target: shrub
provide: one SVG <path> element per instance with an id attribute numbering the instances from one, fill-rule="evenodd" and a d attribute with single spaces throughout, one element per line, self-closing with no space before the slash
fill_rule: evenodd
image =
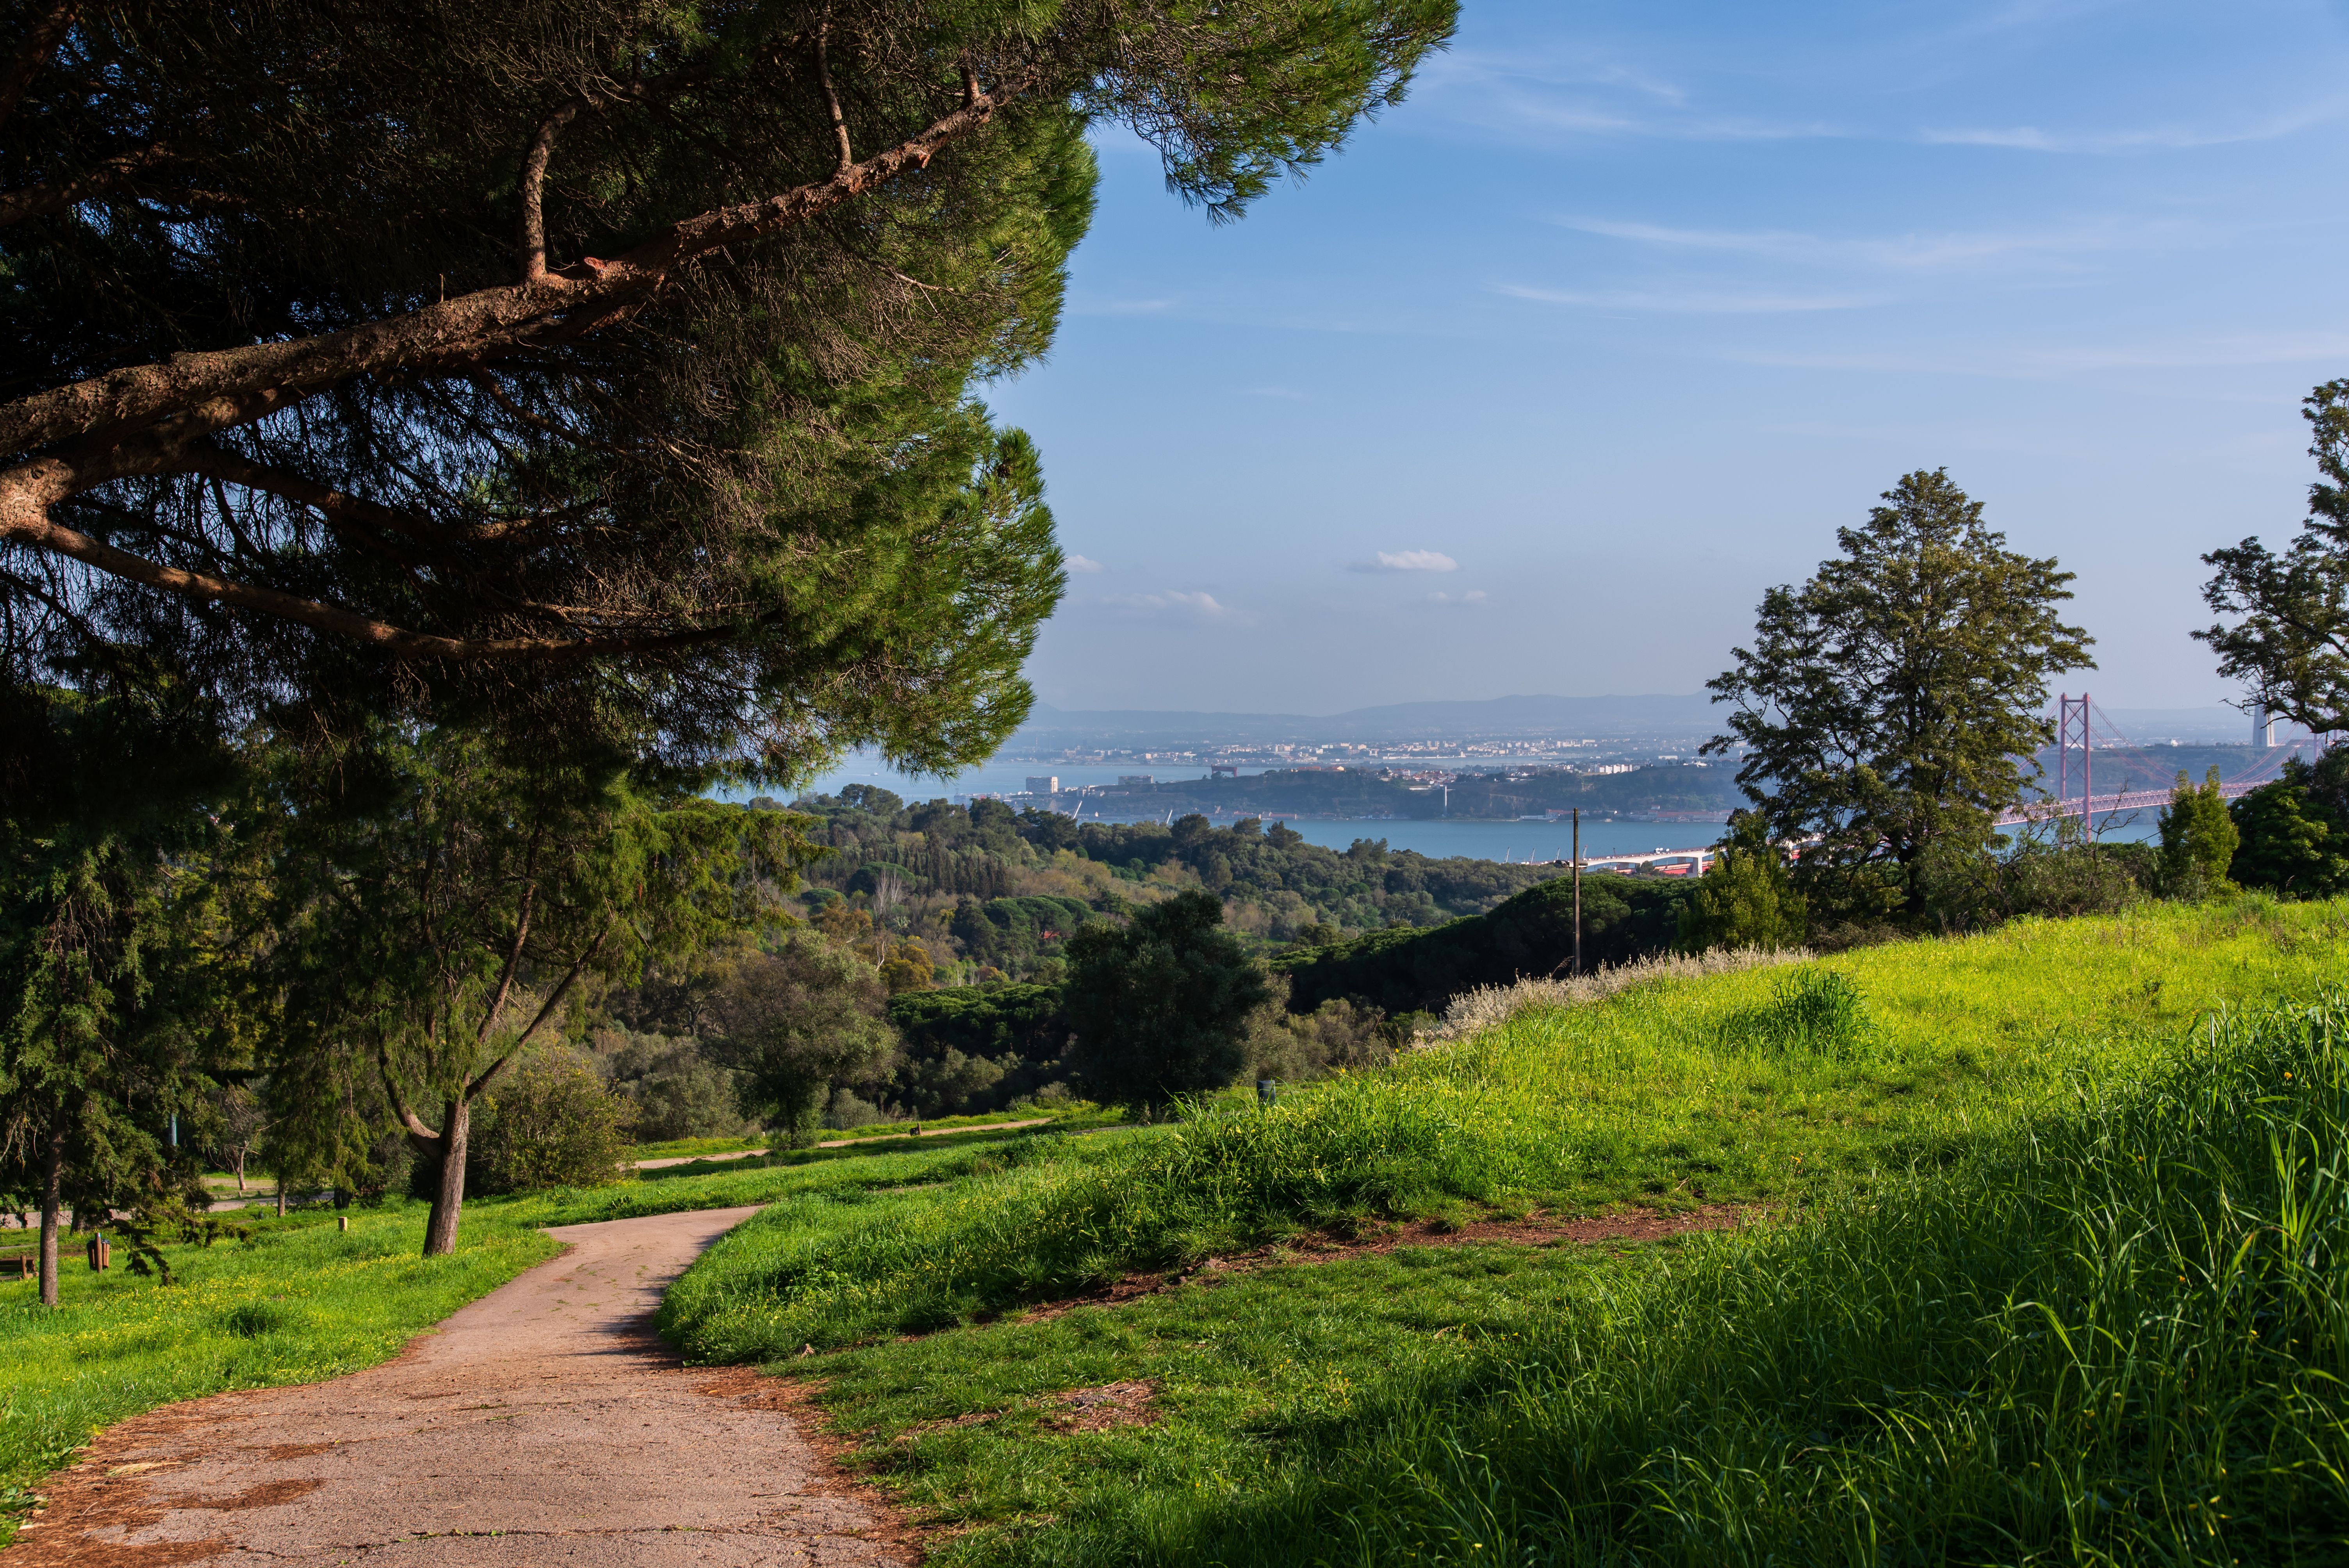
<path id="1" fill-rule="evenodd" d="M 568 1186 L 598 1186 L 616 1181 L 632 1139 L 631 1108 L 583 1064 L 566 1056 L 527 1060 L 492 1086 L 478 1110 L 469 1145 L 468 1189 L 485 1195 Z"/>

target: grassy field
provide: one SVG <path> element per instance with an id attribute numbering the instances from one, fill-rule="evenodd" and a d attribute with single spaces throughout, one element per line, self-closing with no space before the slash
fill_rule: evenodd
<path id="1" fill-rule="evenodd" d="M 421 1205 L 264 1222 L 253 1243 L 176 1252 L 181 1286 L 69 1269 L 58 1314 L 0 1295 L 10 1385 L 0 1409 L 0 1481 L 17 1494 L 101 1425 L 172 1398 L 354 1370 L 553 1250 L 539 1227 L 697 1208 L 766 1204 L 671 1290 L 663 1326 L 693 1357 L 823 1378 L 823 1406 L 876 1477 L 950 1532 L 937 1549 L 946 1563 L 2146 1561 L 2337 1562 L 2348 1451 L 2334 1408 L 2349 1316 L 2333 1293 L 2344 1075 L 2333 1048 L 2341 1014 L 2245 1014 L 2342 980 L 2349 906 L 2246 901 L 1872 950 L 1820 963 L 1644 986 L 1593 1006 L 1533 1013 L 1379 1073 L 1304 1088 L 1268 1113 L 1226 1099 L 1178 1125 L 971 1130 L 659 1170 L 615 1186 L 472 1202 L 457 1258 L 420 1261 Z M 1216 1274 L 1122 1305 L 1024 1319 L 1021 1305 L 1315 1231 L 1371 1235 L 1393 1220 L 1597 1212 L 1737 1208 L 1778 1221 L 1649 1244 L 1412 1247 L 1319 1264 Z M 1109 1387 L 1148 1408 L 1146 1427 L 1091 1419 L 1069 1391 Z"/>
<path id="2" fill-rule="evenodd" d="M 1173 1130 L 1009 1142 L 962 1180 L 778 1205 L 720 1242 L 669 1295 L 665 1321 L 698 1357 L 782 1363 L 803 1345 L 844 1347 L 786 1368 L 827 1381 L 822 1402 L 885 1484 L 955 1532 L 938 1548 L 944 1563 L 2340 1561 L 2348 1448 L 2326 1398 L 2349 1343 L 2332 1253 L 2344 1078 L 2333 1043 L 2340 1011 L 2219 1021 L 2227 1010 L 2316 995 L 2342 975 L 2349 908 L 2242 902 L 1868 951 L 1816 965 L 1657 985 L 1594 1007 L 1521 1016 L 1504 1029 L 1252 1114 L 1211 1115 Z M 1423 1248 L 1199 1282 L 1117 1306 L 988 1323 L 987 1314 L 1313 1227 L 1373 1225 L 1380 1215 L 1595 1211 L 1628 1203 L 1764 1205 L 1795 1221 L 1650 1246 Z M 1141 1384 L 1154 1424 L 1087 1431 L 1067 1390 Z M 2315 1252 L 2261 1241 L 2308 1233 Z"/>

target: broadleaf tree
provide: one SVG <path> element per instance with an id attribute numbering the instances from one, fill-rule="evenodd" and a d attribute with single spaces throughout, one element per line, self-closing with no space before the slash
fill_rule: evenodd
<path id="1" fill-rule="evenodd" d="M 1929 855 L 1965 852 L 1992 840 L 1996 815 L 2020 799 L 2032 757 L 2054 736 L 2044 711 L 2053 675 L 2091 665 L 2086 634 L 2058 618 L 2073 576 L 2053 560 L 2015 553 L 1982 521 L 1982 510 L 1940 469 L 1906 474 L 1860 527 L 1838 529 L 1839 557 L 1824 562 L 1806 583 L 1771 588 L 1758 609 L 1754 645 L 1733 649 L 1737 665 L 1708 684 L 1715 701 L 1735 704 L 1723 733 L 1705 742 L 1706 753 L 1743 752 L 1737 780 L 1772 839 L 1802 844 L 1800 867 L 1813 888 L 1840 875 L 1847 887 L 1879 887 L 1913 920 L 1927 913 Z"/>
<path id="2" fill-rule="evenodd" d="M 254 831 L 272 835 L 279 871 L 277 979 L 287 1000 L 273 1045 L 288 1079 L 337 1057 L 370 1058 L 395 1119 L 436 1181 L 425 1245 L 427 1256 L 452 1251 L 461 1213 L 471 1109 L 525 1049 L 559 1028 L 584 979 L 633 982 L 647 962 L 672 960 L 777 920 L 808 854 L 802 817 L 716 803 L 605 758 L 515 758 L 470 730 L 386 732 L 338 749 L 311 743 L 284 748 L 282 767 L 254 812 Z"/>
<path id="3" fill-rule="evenodd" d="M 1083 925 L 1069 937 L 1061 1009 L 1074 1037 L 1073 1064 L 1095 1099 L 1146 1108 L 1227 1086 L 1246 1067 L 1250 1014 L 1271 995 L 1262 972 L 1225 923 L 1221 902 L 1194 888 L 1137 912 L 1124 927 L 1103 922 Z"/>
<path id="4" fill-rule="evenodd" d="M 132 649 L 170 662 L 240 712 L 336 693 L 435 725 L 481 718 L 564 732 L 611 721 L 677 760 L 754 758 L 778 775 L 864 741 L 927 770 L 984 757 L 1030 707 L 1019 665 L 1064 585 L 1033 448 L 991 422 L 972 387 L 1033 362 L 1051 340 L 1069 254 L 1091 219 L 1095 130 L 1123 125 L 1157 146 L 1173 191 L 1228 218 L 1401 96 L 1415 65 L 1450 35 L 1454 0 L 986 0 L 944 7 L 900 0 L 530 0 L 490 8 L 436 0 L 265 1 L 235 6 L 15 0 L 0 100 L 0 273 L 9 297 L 10 352 L 0 359 L 0 646 L 19 683 Z"/>
<path id="5" fill-rule="evenodd" d="M 2310 488 L 2308 511 L 2296 538 L 2280 553 L 2254 536 L 2207 554 L 2202 561 L 2217 569 L 2203 591 L 2212 611 L 2237 618 L 2192 634 L 2217 652 L 2220 675 L 2244 681 L 2254 702 L 2319 734 L 2349 730 L 2349 377 L 2317 386 L 2302 404 L 2320 476 Z"/>

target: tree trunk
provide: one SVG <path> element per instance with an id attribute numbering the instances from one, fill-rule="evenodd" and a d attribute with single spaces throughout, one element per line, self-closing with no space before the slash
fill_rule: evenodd
<path id="1" fill-rule="evenodd" d="M 240 1147 L 236 1157 L 235 1172 L 240 1198 L 244 1196 L 246 1191 L 245 1176 L 245 1165 L 246 1156 L 244 1150 Z"/>
<path id="2" fill-rule="evenodd" d="M 62 1173 L 65 1162 L 66 1135 L 61 1113 L 58 1125 L 53 1129 L 47 1160 L 42 1202 L 42 1224 L 39 1254 L 39 1286 L 41 1305 L 53 1308 L 58 1305 L 59 1238 Z"/>
<path id="3" fill-rule="evenodd" d="M 464 1189 L 470 1105 L 460 1094 L 448 1099 L 441 1130 L 438 1140 L 440 1166 L 436 1195 L 431 1207 L 423 1253 L 425 1256 L 451 1255 L 455 1249 Z"/>
<path id="4" fill-rule="evenodd" d="M 287 1173 L 285 1168 L 281 1166 L 276 1172 L 275 1212 L 277 1217 L 284 1217 L 286 1212 L 286 1199 Z"/>

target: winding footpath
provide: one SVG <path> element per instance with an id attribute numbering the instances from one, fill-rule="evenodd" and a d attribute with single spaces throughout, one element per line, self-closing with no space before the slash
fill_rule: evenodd
<path id="1" fill-rule="evenodd" d="M 755 1210 L 743 1207 L 553 1229 L 569 1250 L 458 1312 L 390 1363 L 327 1383 L 223 1394 L 159 1409 L 108 1430 L 80 1463 L 43 1486 L 50 1506 L 0 1559 L 0 1568 L 162 1568 L 165 1564 L 469 1565 L 678 1565 L 911 1563 L 916 1554 L 894 1519 L 823 1465 L 772 1384 L 749 1372 L 684 1368 L 650 1329 L 662 1291 L 700 1251 Z"/>

